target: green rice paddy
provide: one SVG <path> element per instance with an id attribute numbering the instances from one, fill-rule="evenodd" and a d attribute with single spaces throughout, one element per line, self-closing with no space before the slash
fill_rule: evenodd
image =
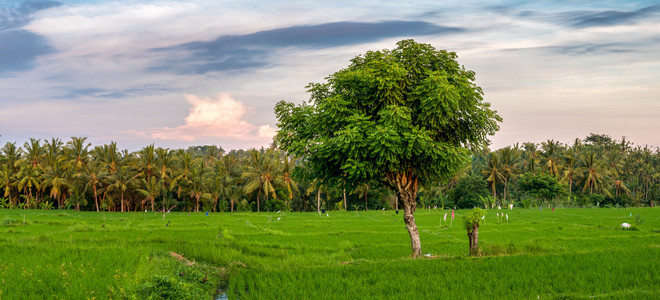
<path id="1" fill-rule="evenodd" d="M 307 213 L 169 213 L 108 213 L 34 210 L 0 210 L 0 299 L 211 299 L 219 295 L 234 299 L 493 299 L 642 299 L 657 298 L 660 291 L 660 210 L 653 208 L 600 209 L 504 210 L 508 217 L 496 218 L 496 210 L 490 210 L 478 234 L 483 257 L 468 257 L 468 239 L 461 218 L 467 211 L 458 211 L 452 225 L 449 212 L 446 222 L 442 220 L 445 210 L 417 210 L 416 217 L 425 257 L 412 259 L 409 239 L 402 216 L 390 211 Z M 632 224 L 633 228 L 625 230 L 619 226 L 624 222 Z M 172 256 L 171 251 L 184 258 Z"/>

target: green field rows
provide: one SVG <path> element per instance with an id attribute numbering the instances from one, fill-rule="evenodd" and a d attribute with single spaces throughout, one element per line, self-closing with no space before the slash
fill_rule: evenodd
<path id="1" fill-rule="evenodd" d="M 172 213 L 167 215 L 150 213 L 107 213 L 60 211 L 0 210 L 0 299 L 122 299 L 167 298 L 211 299 L 218 288 L 231 299 L 375 298 L 380 299 L 497 298 L 522 299 L 587 298 L 648 299 L 660 295 L 660 210 L 649 208 L 607 209 L 507 210 L 509 221 L 503 218 L 499 224 L 494 210 L 489 211 L 479 236 L 483 257 L 467 257 L 468 242 L 461 218 L 467 211 L 457 211 L 453 225 L 442 221 L 444 212 L 437 210 L 418 210 L 416 217 L 421 236 L 423 253 L 429 256 L 414 260 L 410 258 L 410 242 L 401 216 L 391 211 L 308 213 Z M 190 266 L 171 256 L 169 252 L 175 252 L 195 263 Z M 633 224 L 635 230 L 622 230 L 619 224 L 625 222 Z"/>

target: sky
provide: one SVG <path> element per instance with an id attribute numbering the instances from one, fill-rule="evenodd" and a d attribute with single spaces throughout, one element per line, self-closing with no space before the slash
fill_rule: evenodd
<path id="1" fill-rule="evenodd" d="M 15 141 L 19 147 L 30 138 L 70 140 L 73 136 L 87 137 L 94 146 L 116 142 L 119 148 L 134 151 L 151 144 L 168 148 L 186 148 L 193 145 L 217 145 L 226 150 L 268 147 L 276 130 L 275 104 L 281 100 L 299 103 L 309 98 L 305 86 L 311 82 L 323 82 L 327 76 L 347 66 L 350 59 L 369 50 L 392 49 L 400 39 L 411 39 L 457 53 L 459 63 L 476 73 L 476 84 L 483 88 L 484 97 L 503 118 L 499 131 L 490 138 L 492 150 L 521 142 L 540 142 L 551 139 L 566 143 L 593 133 L 606 134 L 617 140 L 624 136 L 637 145 L 660 146 L 660 1 L 470 1 L 313 1 L 274 0 L 268 1 L 148 1 L 144 0 L 112 1 L 22 1 L 0 0 L 0 144 Z"/>

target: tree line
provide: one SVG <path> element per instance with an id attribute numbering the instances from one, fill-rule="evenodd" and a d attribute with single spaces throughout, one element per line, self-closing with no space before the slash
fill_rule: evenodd
<path id="1" fill-rule="evenodd" d="M 396 193 L 379 182 L 362 182 L 346 184 L 326 184 L 316 179 L 305 163 L 276 148 L 225 151 L 218 146 L 199 146 L 186 149 L 168 149 L 150 145 L 134 152 L 118 149 L 115 143 L 92 147 L 85 137 L 73 137 L 65 143 L 59 138 L 48 140 L 31 139 L 21 147 L 8 141 L 0 151 L 0 208 L 52 208 L 103 211 L 155 211 L 159 210 L 196 211 L 270 211 L 282 210 L 303 211 L 331 210 L 398 209 Z M 634 145 L 624 138 L 617 142 L 606 135 L 592 134 L 583 140 L 577 139 L 569 145 L 550 140 L 540 143 L 523 143 L 492 151 L 486 149 L 472 155 L 472 162 L 451 178 L 438 179 L 437 183 L 422 187 L 417 198 L 418 205 L 427 208 L 467 208 L 514 204 L 523 207 L 547 204 L 558 206 L 653 206 L 660 197 L 660 151 Z"/>
<path id="2" fill-rule="evenodd" d="M 660 150 L 635 145 L 624 138 L 617 141 L 606 135 L 593 133 L 583 139 L 576 138 L 571 144 L 564 144 L 551 139 L 538 144 L 534 143 L 517 144 L 494 151 L 487 150 L 473 155 L 472 163 L 452 178 L 444 181 L 436 189 L 446 194 L 445 198 L 438 196 L 436 201 L 449 201 L 458 206 L 464 208 L 477 206 L 489 208 L 498 205 L 514 204 L 518 206 L 527 207 L 547 204 L 557 206 L 583 207 L 588 206 L 623 207 L 632 206 L 654 206 L 660 196 Z"/>

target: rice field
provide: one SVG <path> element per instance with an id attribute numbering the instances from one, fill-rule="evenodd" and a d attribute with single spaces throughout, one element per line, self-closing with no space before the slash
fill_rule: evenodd
<path id="1" fill-rule="evenodd" d="M 401 215 L 391 211 L 345 212 L 331 211 L 326 214 L 281 212 L 261 213 L 108 213 L 34 210 L 0 210 L 0 299 L 208 299 L 219 298 L 240 299 L 442 299 L 557 299 L 613 298 L 638 299 L 657 298 L 660 292 L 660 210 L 653 208 L 598 209 L 505 209 L 507 217 L 495 217 L 498 211 L 490 210 L 479 232 L 479 241 L 483 255 L 479 257 L 468 257 L 468 241 L 461 217 L 468 211 L 456 211 L 456 219 L 443 221 L 444 210 L 419 210 L 415 213 L 425 257 L 411 260 L 410 241 Z M 632 224 L 632 228 L 624 230 L 619 225 L 624 222 Z"/>

